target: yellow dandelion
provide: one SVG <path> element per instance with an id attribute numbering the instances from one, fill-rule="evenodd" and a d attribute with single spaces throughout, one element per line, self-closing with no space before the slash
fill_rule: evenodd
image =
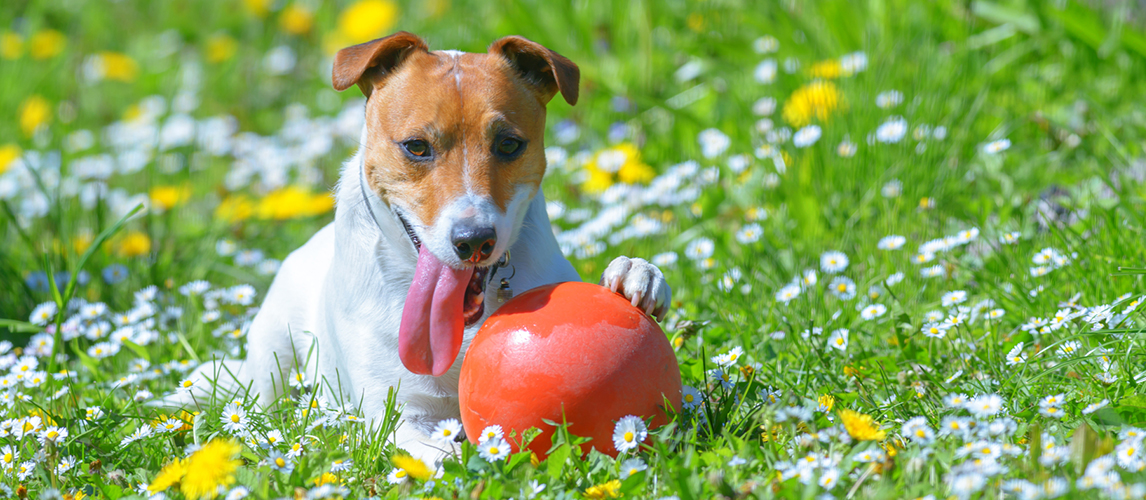
<path id="1" fill-rule="evenodd" d="M 601 193 L 617 182 L 629 184 L 645 183 L 652 180 L 655 176 L 655 171 L 648 165 L 642 161 L 639 149 L 631 143 L 623 143 L 616 146 L 599 151 L 584 165 L 588 176 L 582 186 L 585 191 L 591 193 Z"/>
<path id="2" fill-rule="evenodd" d="M 396 455 L 391 458 L 391 461 L 395 467 L 405 472 L 405 474 L 416 479 L 424 481 L 430 477 L 432 473 L 422 460 L 406 455 Z"/>
<path id="3" fill-rule="evenodd" d="M 215 211 L 215 217 L 229 223 L 241 222 L 250 218 L 254 211 L 255 205 L 247 196 L 239 194 L 233 194 L 224 199 L 218 206 Z"/>
<path id="4" fill-rule="evenodd" d="M 24 40 L 20 35 L 12 32 L 6 32 L 0 35 L 0 58 L 11 60 L 19 58 L 23 54 Z"/>
<path id="5" fill-rule="evenodd" d="M 124 53 L 106 51 L 98 54 L 99 61 L 102 66 L 104 78 L 117 81 L 132 83 L 137 78 L 139 71 L 138 65 L 134 59 Z"/>
<path id="6" fill-rule="evenodd" d="M 886 453 L 889 458 L 893 458 L 898 455 L 898 450 L 895 443 L 890 441 L 883 444 L 882 446 Z M 904 443 L 897 443 L 902 447 Z"/>
<path id="7" fill-rule="evenodd" d="M 271 0 L 243 0 L 243 4 L 247 11 L 259 17 L 264 17 L 269 11 Z"/>
<path id="8" fill-rule="evenodd" d="M 338 19 L 338 29 L 341 36 L 350 44 L 355 44 L 365 42 L 387 34 L 395 25 L 399 15 L 399 7 L 395 2 L 387 0 L 361 0 L 344 9 Z"/>
<path id="9" fill-rule="evenodd" d="M 206 61 L 213 63 L 218 63 L 226 61 L 232 58 L 238 50 L 238 42 L 233 38 L 225 34 L 217 34 L 210 37 L 207 41 L 205 52 Z"/>
<path id="10" fill-rule="evenodd" d="M 818 398 L 818 404 L 822 407 L 826 409 L 825 411 L 829 411 L 833 408 L 835 399 L 832 395 L 825 394 Z"/>
<path id="11" fill-rule="evenodd" d="M 695 32 L 700 32 L 703 30 L 706 23 L 704 18 L 700 13 L 693 12 L 687 17 L 686 21 L 689 29 Z"/>
<path id="12" fill-rule="evenodd" d="M 7 144 L 0 147 L 0 175 L 4 174 L 15 162 L 19 158 L 22 153 L 21 148 L 14 144 Z"/>
<path id="13" fill-rule="evenodd" d="M 150 252 L 151 248 L 151 241 L 147 234 L 137 231 L 130 231 L 120 241 L 117 249 L 119 254 L 124 257 L 134 257 L 144 255 Z"/>
<path id="14" fill-rule="evenodd" d="M 597 485 L 587 488 L 584 494 L 587 499 L 597 499 L 616 498 L 620 497 L 620 493 L 621 481 L 616 479 Z"/>
<path id="15" fill-rule="evenodd" d="M 164 467 L 148 486 L 148 493 L 153 494 L 164 491 L 178 483 L 182 480 L 186 470 L 186 462 L 177 458 Z"/>
<path id="16" fill-rule="evenodd" d="M 843 72 L 842 66 L 838 60 L 826 60 L 824 61 L 816 62 L 810 67 L 809 72 L 813 78 L 830 79 L 835 79 L 840 77 Z"/>
<path id="17" fill-rule="evenodd" d="M 48 29 L 40 31 L 32 35 L 28 42 L 29 54 L 35 59 L 47 59 L 55 56 L 62 52 L 66 44 L 67 40 L 63 34 L 55 30 Z"/>
<path id="18" fill-rule="evenodd" d="M 425 2 L 424 1 L 422 6 L 431 19 L 435 19 L 440 17 L 448 11 L 450 7 L 450 0 L 429 0 Z"/>
<path id="19" fill-rule="evenodd" d="M 879 426 L 870 415 L 863 414 L 850 410 L 844 409 L 839 415 L 849 435 L 853 438 L 859 440 L 883 440 L 886 436 L 886 432 L 880 429 Z"/>
<path id="20" fill-rule="evenodd" d="M 325 472 L 320 476 L 314 479 L 315 486 L 321 486 L 325 484 L 339 484 L 339 478 L 335 475 L 329 472 Z"/>
<path id="21" fill-rule="evenodd" d="M 81 255 L 90 247 L 93 241 L 93 237 L 90 230 L 84 229 L 74 236 L 72 242 L 73 248 L 76 254 Z"/>
<path id="22" fill-rule="evenodd" d="M 182 479 L 180 489 L 184 496 L 190 499 L 214 498 L 220 486 L 225 487 L 235 482 L 234 472 L 242 462 L 238 458 L 242 446 L 237 442 L 228 440 L 218 439 L 205 444 L 185 461 L 185 473 Z"/>
<path id="23" fill-rule="evenodd" d="M 152 205 L 163 210 L 167 210 L 187 200 L 190 196 L 190 189 L 185 186 L 180 187 L 172 186 L 157 186 L 150 191 L 150 198 Z"/>
<path id="24" fill-rule="evenodd" d="M 843 106 L 843 99 L 839 89 L 830 81 L 814 81 L 796 90 L 785 103 L 782 113 L 784 119 L 793 126 L 800 127 L 807 125 L 814 119 L 822 122 L 827 121 L 831 114 Z"/>
<path id="25" fill-rule="evenodd" d="M 295 186 L 289 186 L 269 193 L 260 200 L 254 211 L 258 218 L 265 219 L 281 220 L 320 215 L 333 209 L 334 199 L 327 193 L 313 194 L 303 188 Z"/>
<path id="26" fill-rule="evenodd" d="M 314 15 L 310 10 L 296 3 L 290 5 L 283 9 L 279 20 L 281 28 L 288 33 L 296 35 L 302 35 L 311 31 L 313 24 Z"/>
<path id="27" fill-rule="evenodd" d="M 36 132 L 39 128 L 50 122 L 51 118 L 51 107 L 49 101 L 38 95 L 33 95 L 24 100 L 20 107 L 19 118 L 21 128 L 26 135 L 30 136 Z"/>

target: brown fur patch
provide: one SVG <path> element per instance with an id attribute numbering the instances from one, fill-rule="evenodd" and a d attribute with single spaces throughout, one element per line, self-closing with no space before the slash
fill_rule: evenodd
<path id="1" fill-rule="evenodd" d="M 488 197 L 502 210 L 506 209 L 516 190 L 523 185 L 534 191 L 539 187 L 546 168 L 544 153 L 545 97 L 537 92 L 504 57 L 488 54 L 465 54 L 458 56 L 437 52 L 415 51 L 371 93 L 366 112 L 368 139 L 364 156 L 368 183 L 387 203 L 397 203 L 427 226 L 436 223 L 439 214 L 453 200 L 466 194 L 467 188 L 476 195 Z M 526 149 L 512 161 L 506 161 L 494 153 L 495 144 L 507 132 L 524 140 Z M 401 143 L 412 139 L 426 140 L 430 145 L 434 155 L 431 161 L 413 161 L 405 154 Z"/>

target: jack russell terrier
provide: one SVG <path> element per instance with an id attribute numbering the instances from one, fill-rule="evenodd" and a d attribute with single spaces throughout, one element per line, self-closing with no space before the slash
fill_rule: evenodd
<path id="1" fill-rule="evenodd" d="M 494 279 L 505 279 L 517 291 L 580 278 L 555 241 L 540 185 L 547 169 L 543 143 L 547 103 L 559 92 L 570 105 L 578 100 L 579 69 L 572 61 L 530 40 L 515 35 L 496 40 L 485 54 L 429 50 L 424 40 L 410 33 L 400 33 L 340 50 L 334 60 L 332 84 L 339 92 L 356 84 L 366 96 L 365 123 L 358 152 L 344 164 L 336 191 L 335 219 L 285 259 L 248 331 L 248 359 L 206 363 L 193 376 L 213 382 L 219 393 L 237 393 L 249 387 L 265 408 L 278 399 L 292 368 L 325 385 L 378 423 L 384 418 L 388 390 L 394 386 L 403 411 L 395 439 L 397 446 L 434 464 L 448 451 L 428 438 L 438 421 L 459 417 L 458 394 L 459 362 L 482 322 L 500 306 Z M 660 269 L 640 258 L 618 257 L 605 269 L 600 283 L 631 300 L 633 305 L 662 319 L 672 295 Z M 211 383 L 200 389 L 187 396 L 209 397 Z"/>

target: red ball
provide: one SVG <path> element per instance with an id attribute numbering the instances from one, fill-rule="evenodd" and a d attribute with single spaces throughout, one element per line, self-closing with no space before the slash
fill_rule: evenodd
<path id="1" fill-rule="evenodd" d="M 512 299 L 488 318 L 470 345 L 463 362 L 459 384 L 461 418 L 469 440 L 476 443 L 481 431 L 489 425 L 501 425 L 508 441 L 519 440 L 523 431 L 535 426 L 543 431 L 528 447 L 544 459 L 550 447 L 554 427 L 542 421 L 568 422 L 570 434 L 593 438 L 587 445 L 610 455 L 617 456 L 612 437 L 616 421 L 629 414 L 652 419 L 651 428 L 666 424 L 665 399 L 679 412 L 681 401 L 681 377 L 676 357 L 666 337 L 656 322 L 620 295 L 596 284 L 567 282 L 532 289 Z M 514 440 L 509 439 L 510 430 L 518 432 Z"/>

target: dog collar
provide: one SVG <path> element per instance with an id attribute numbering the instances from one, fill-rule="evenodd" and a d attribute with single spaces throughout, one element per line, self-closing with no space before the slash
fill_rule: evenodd
<path id="1" fill-rule="evenodd" d="M 365 168 L 363 163 L 363 167 L 359 169 L 360 177 L 360 188 L 364 203 L 372 219 L 380 230 L 382 229 L 380 222 L 373 210 L 365 187 L 366 181 L 364 173 Z"/>

